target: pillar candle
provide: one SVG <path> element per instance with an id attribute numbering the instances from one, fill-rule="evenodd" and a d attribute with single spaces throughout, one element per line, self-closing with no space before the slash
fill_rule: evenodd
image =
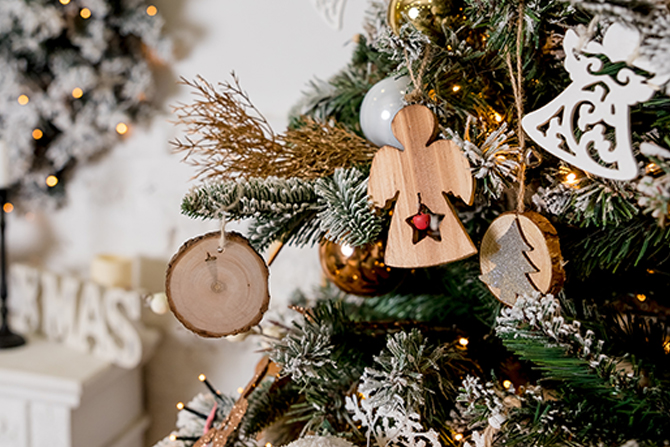
<path id="1" fill-rule="evenodd" d="M 130 288 L 132 284 L 132 259 L 127 258 L 120 256 L 105 254 L 99 254 L 93 260 L 91 264 L 91 269 L 90 273 L 92 281 L 106 287 Z"/>

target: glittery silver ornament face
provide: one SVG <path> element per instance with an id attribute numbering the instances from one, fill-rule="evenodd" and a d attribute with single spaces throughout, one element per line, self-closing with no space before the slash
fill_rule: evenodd
<path id="1" fill-rule="evenodd" d="M 496 242 L 496 249 L 490 254 L 489 260 L 496 265 L 492 270 L 480 276 L 480 280 L 489 286 L 501 290 L 499 299 L 507 304 L 515 302 L 517 296 L 530 293 L 537 290 L 528 275 L 539 271 L 525 253 L 534 249 L 529 245 L 523 235 L 521 227 L 518 219 L 514 219 L 512 223 L 504 234 Z"/>

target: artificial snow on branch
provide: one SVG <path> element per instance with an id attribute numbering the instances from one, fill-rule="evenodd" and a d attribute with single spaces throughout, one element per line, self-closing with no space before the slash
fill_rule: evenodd
<path id="1" fill-rule="evenodd" d="M 510 145 L 510 141 L 514 136 L 514 132 L 507 130 L 507 123 L 503 123 L 495 130 L 489 134 L 479 146 L 466 138 L 462 138 L 451 129 L 446 129 L 444 133 L 457 144 L 459 145 L 470 162 L 472 172 L 475 178 L 480 180 L 483 185 L 484 192 L 489 198 L 496 199 L 500 197 L 504 187 L 515 180 L 518 173 L 520 156 L 518 147 Z"/>
<path id="2" fill-rule="evenodd" d="M 156 112 L 153 69 L 171 56 L 171 43 L 162 36 L 163 20 L 156 10 L 150 15 L 144 0 L 135 0 L 120 2 L 74 0 L 60 3 L 47 0 L 3 0 L 0 4 L 0 137 L 10 148 L 13 181 L 18 188 L 18 200 L 40 200 L 50 196 L 63 197 L 63 186 L 67 174 L 78 164 L 112 147 L 128 130 L 131 123 L 147 118 Z M 54 175 L 61 180 L 58 187 L 45 184 L 48 175 Z"/>
<path id="3" fill-rule="evenodd" d="M 363 245 L 375 241 L 382 231 L 382 218 L 373 212 L 373 206 L 368 197 L 368 176 L 356 168 L 349 169 L 337 169 L 332 177 L 318 179 L 315 184 L 315 191 L 319 198 L 320 210 L 318 216 L 322 230 L 326 238 L 338 242 L 343 242 L 353 246 Z"/>
<path id="4" fill-rule="evenodd" d="M 437 361 L 442 355 L 440 349 L 427 351 L 426 343 L 419 331 L 414 330 L 409 333 L 403 331 L 388 337 L 386 349 L 374 359 L 379 369 L 365 368 L 357 393 L 360 399 L 355 395 L 346 397 L 346 409 L 352 413 L 353 418 L 366 428 L 368 446 L 373 438 L 377 447 L 397 446 L 422 447 L 429 443 L 434 447 L 441 447 L 438 435 L 433 429 L 425 430 L 421 423 L 418 407 L 424 403 L 423 391 L 425 392 L 422 381 L 424 373 L 430 369 L 437 369 Z"/>

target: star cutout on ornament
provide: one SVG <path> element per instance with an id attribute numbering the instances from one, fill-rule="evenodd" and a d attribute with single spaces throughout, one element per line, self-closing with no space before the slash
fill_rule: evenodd
<path id="1" fill-rule="evenodd" d="M 418 213 L 407 218 L 406 221 L 413 229 L 413 234 L 412 241 L 415 245 L 426 237 L 429 237 L 436 241 L 441 241 L 441 237 L 439 229 L 441 223 L 445 215 L 433 213 L 428 207 L 420 203 Z"/>

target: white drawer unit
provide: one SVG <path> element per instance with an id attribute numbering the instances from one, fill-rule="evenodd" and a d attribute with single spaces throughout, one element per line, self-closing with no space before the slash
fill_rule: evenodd
<path id="1" fill-rule="evenodd" d="M 132 369 L 124 369 L 90 355 L 72 349 L 60 344 L 32 337 L 25 346 L 0 351 L 0 447 L 144 447 L 144 433 L 150 421 L 143 408 L 142 366 Z"/>

